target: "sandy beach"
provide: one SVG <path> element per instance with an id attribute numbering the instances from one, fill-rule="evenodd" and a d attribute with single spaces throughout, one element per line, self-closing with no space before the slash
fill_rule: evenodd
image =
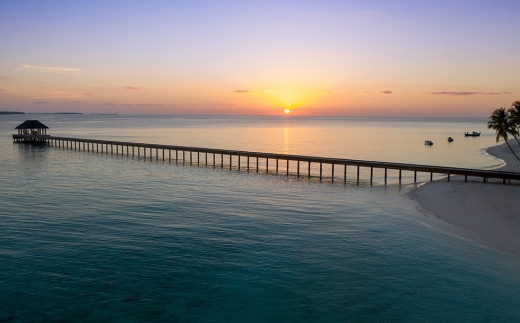
<path id="1" fill-rule="evenodd" d="M 449 223 L 471 232 L 493 244 L 504 247 L 516 253 L 520 253 L 520 185 L 503 185 L 501 181 L 493 184 L 485 184 L 481 182 L 465 182 L 460 178 L 455 178 L 449 182 L 443 180 L 427 183 L 410 192 L 409 196 L 419 204 L 420 208 Z M 502 143 L 501 145 L 491 147 L 486 150 L 489 154 L 504 161 L 505 165 L 497 170 L 520 172 L 520 163 L 511 152 L 506 144 Z M 520 154 L 520 146 L 513 140 L 509 140 L 510 144 L 517 154 Z"/>

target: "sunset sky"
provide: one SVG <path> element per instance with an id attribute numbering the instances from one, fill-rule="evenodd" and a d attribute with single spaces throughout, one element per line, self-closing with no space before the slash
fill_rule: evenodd
<path id="1" fill-rule="evenodd" d="M 398 116 L 447 116 L 486 117 L 495 109 L 520 99 L 520 1 L 185 1 L 18 1 L 3 1 L 0 6 L 0 111 L 109 113 L 128 114 L 281 115 L 288 109 L 291 115 Z"/>

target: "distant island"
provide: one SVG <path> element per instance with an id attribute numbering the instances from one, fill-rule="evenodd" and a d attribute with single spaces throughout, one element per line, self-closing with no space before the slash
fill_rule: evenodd
<path id="1" fill-rule="evenodd" d="M 74 112 L 57 112 L 54 114 L 78 114 L 80 115 L 84 113 Z"/>
<path id="2" fill-rule="evenodd" d="M 117 113 L 93 113 L 90 115 L 117 115 Z"/>
<path id="3" fill-rule="evenodd" d="M 21 114 L 25 114 L 25 112 L 21 112 L 7 111 L 0 111 L 0 115 L 6 115 Z"/>

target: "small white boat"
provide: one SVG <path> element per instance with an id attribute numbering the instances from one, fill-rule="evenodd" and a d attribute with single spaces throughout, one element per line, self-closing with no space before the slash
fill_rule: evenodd
<path id="1" fill-rule="evenodd" d="M 424 143 L 424 144 L 429 146 L 433 145 L 433 142 L 429 140 L 426 140 Z"/>

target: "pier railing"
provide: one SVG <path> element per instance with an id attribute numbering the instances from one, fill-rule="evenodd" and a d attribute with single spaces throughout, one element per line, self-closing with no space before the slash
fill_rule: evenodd
<path id="1" fill-rule="evenodd" d="M 179 163 L 193 165 L 194 161 L 200 166 L 202 160 L 205 165 L 214 167 L 218 164 L 222 168 L 236 169 L 240 170 L 281 174 L 318 178 L 328 177 L 332 182 L 340 180 L 347 183 L 347 167 L 355 167 L 355 177 L 348 180 L 354 179 L 360 183 L 360 169 L 364 168 L 366 176 L 370 179 L 362 179 L 372 184 L 374 177 L 374 169 L 384 170 L 383 183 L 387 184 L 388 170 L 397 170 L 399 184 L 401 184 L 403 171 L 413 172 L 413 181 L 417 182 L 417 173 L 429 174 L 429 180 L 433 181 L 433 174 L 445 176 L 449 182 L 454 175 L 464 176 L 464 181 L 468 181 L 469 177 L 481 178 L 484 182 L 494 179 L 502 180 L 504 184 L 510 180 L 516 181 L 520 180 L 520 173 L 438 166 L 398 163 L 309 156 L 245 151 L 157 144 L 142 143 L 63 137 L 44 135 L 13 135 L 13 139 L 18 142 L 40 142 L 54 147 L 103 153 L 111 153 L 148 158 L 154 158 Z M 330 165 L 330 173 L 323 175 L 323 165 Z M 311 165 L 319 166 L 319 176 L 317 170 L 311 175 Z M 285 162 L 285 168 L 280 170 L 280 161 Z M 205 159 L 200 159 L 202 153 Z M 270 161 L 273 163 L 270 170 Z M 189 157 L 185 154 L 189 153 Z"/>

